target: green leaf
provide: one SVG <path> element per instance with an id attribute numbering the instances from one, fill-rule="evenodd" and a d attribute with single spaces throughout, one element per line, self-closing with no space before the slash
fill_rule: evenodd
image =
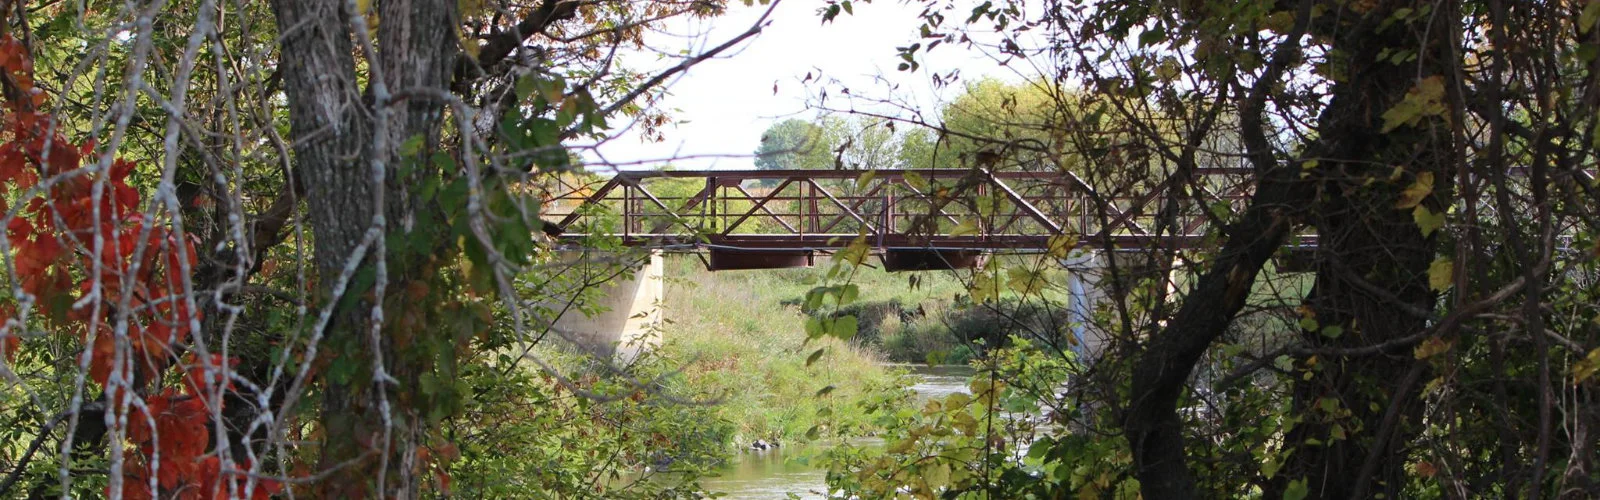
<path id="1" fill-rule="evenodd" d="M 809 367 L 821 358 L 824 353 L 826 349 L 824 348 L 815 351 L 808 356 L 805 362 L 805 366 Z"/>
<path id="2" fill-rule="evenodd" d="M 823 24 L 832 21 L 841 11 L 841 6 L 835 4 L 827 7 L 824 11 L 822 18 Z"/>
<path id="3" fill-rule="evenodd" d="M 399 154 L 403 157 L 409 157 L 417 155 L 419 153 L 424 142 L 424 138 L 422 134 L 417 134 L 406 139 L 400 146 L 398 150 Z"/>
<path id="4" fill-rule="evenodd" d="M 1273 478 L 1282 465 L 1282 463 L 1274 456 L 1273 458 L 1262 463 L 1261 472 L 1264 477 L 1269 480 Z"/>
<path id="5" fill-rule="evenodd" d="M 973 23 L 988 13 L 993 4 L 992 1 L 985 1 L 984 3 L 972 9 L 970 17 L 966 21 L 967 25 Z"/>
<path id="6" fill-rule="evenodd" d="M 1344 332 L 1342 326 L 1336 325 L 1330 325 L 1321 329 L 1320 334 L 1326 337 L 1335 339 L 1340 337 Z"/>
<path id="7" fill-rule="evenodd" d="M 1144 30 L 1139 36 L 1139 44 L 1142 48 L 1157 44 L 1167 39 L 1167 34 L 1162 26 L 1158 25 L 1152 28 Z"/>
<path id="8" fill-rule="evenodd" d="M 1284 500 L 1303 500 L 1308 496 L 1309 492 L 1306 480 L 1302 478 L 1290 482 L 1284 491 L 1282 498 Z"/>
<path id="9" fill-rule="evenodd" d="M 1598 57 L 1600 57 L 1600 44 L 1589 43 L 1579 45 L 1574 55 L 1581 61 L 1586 62 L 1592 62 Z"/>
<path id="10" fill-rule="evenodd" d="M 516 81 L 514 91 L 519 101 L 525 100 L 534 93 L 538 82 L 533 76 L 524 76 Z"/>
<path id="11" fill-rule="evenodd" d="M 1594 0 L 1590 0 L 1581 12 L 1578 25 L 1580 33 L 1585 34 L 1594 27 L 1597 21 L 1600 21 L 1600 3 Z"/>
<path id="12" fill-rule="evenodd" d="M 858 321 L 855 315 L 846 315 L 836 319 L 832 328 L 832 334 L 836 337 L 842 340 L 848 340 L 855 337 L 858 332 Z"/>
<path id="13" fill-rule="evenodd" d="M 1308 316 L 1300 318 L 1299 325 L 1303 331 L 1318 331 L 1320 327 L 1319 322 L 1313 317 Z"/>
<path id="14" fill-rule="evenodd" d="M 851 304 L 856 301 L 859 295 L 859 286 L 854 284 L 847 284 L 839 287 L 839 292 L 837 301 L 840 306 Z"/>
<path id="15" fill-rule="evenodd" d="M 815 287 L 807 292 L 804 303 L 802 305 L 802 312 L 809 314 L 817 311 L 821 306 L 827 294 L 827 287 Z"/>
<path id="16" fill-rule="evenodd" d="M 814 339 L 819 338 L 826 333 L 826 331 L 823 318 L 813 316 L 807 319 L 805 323 L 805 332 L 808 339 Z"/>
<path id="17" fill-rule="evenodd" d="M 1274 359 L 1274 366 L 1281 371 L 1288 372 L 1294 370 L 1294 363 L 1293 358 L 1288 355 L 1280 355 Z"/>

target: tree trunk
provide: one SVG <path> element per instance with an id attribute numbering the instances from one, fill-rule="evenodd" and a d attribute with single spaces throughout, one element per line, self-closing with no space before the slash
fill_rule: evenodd
<path id="1" fill-rule="evenodd" d="M 1177 402 L 1194 365 L 1240 310 L 1260 268 L 1290 233 L 1291 218 L 1315 213 L 1322 256 L 1311 303 L 1323 325 L 1342 325 L 1348 333 L 1334 341 L 1318 332 L 1305 332 L 1303 339 L 1312 345 L 1369 345 L 1420 331 L 1427 319 L 1413 312 L 1433 309 L 1426 273 L 1433 256 L 1432 238 L 1423 237 L 1409 209 L 1396 210 L 1397 195 L 1422 172 L 1434 173 L 1434 192 L 1448 191 L 1452 144 L 1449 129 L 1425 118 L 1418 127 L 1402 126 L 1385 134 L 1383 115 L 1417 85 L 1417 76 L 1442 76 L 1448 89 L 1454 80 L 1448 65 L 1449 35 L 1435 34 L 1418 45 L 1416 32 L 1400 27 L 1378 28 L 1407 2 L 1380 2 L 1357 14 L 1344 5 L 1324 4 L 1328 10 L 1311 23 L 1311 33 L 1327 40 L 1339 57 L 1330 57 L 1330 68 L 1342 76 L 1331 84 L 1331 101 L 1319 118 L 1316 141 L 1307 145 L 1299 160 L 1280 167 L 1268 148 L 1261 113 L 1264 86 L 1258 84 L 1240 110 L 1246 148 L 1261 181 L 1241 222 L 1229 230 L 1227 243 L 1166 328 L 1153 337 L 1132 372 L 1132 398 L 1124 423 L 1145 497 L 1151 498 L 1192 498 L 1198 493 L 1187 465 Z M 1311 381 L 1296 380 L 1294 416 L 1317 409 L 1322 397 L 1332 397 L 1353 414 L 1336 446 L 1299 446 L 1276 479 L 1279 495 L 1290 480 L 1305 478 L 1316 498 L 1344 498 L 1363 487 L 1357 472 L 1372 470 L 1385 490 L 1398 487 L 1403 457 L 1398 451 L 1409 433 L 1402 410 L 1389 418 L 1399 421 L 1385 439 L 1374 439 L 1394 395 L 1420 375 L 1410 363 L 1381 359 L 1349 360 L 1325 361 Z M 1285 439 L 1297 446 L 1313 435 L 1325 442 L 1339 420 L 1303 421 Z M 1414 48 L 1420 62 L 1400 66 L 1378 59 L 1383 49 Z M 1393 297 L 1375 299 L 1369 290 L 1349 284 L 1350 271 Z M 1296 56 L 1294 44 L 1285 43 L 1274 54 Z M 1397 165 L 1404 168 L 1404 181 L 1387 181 Z M 1449 27 L 1453 18 L 1436 13 L 1433 23 Z M 1437 198 L 1423 204 L 1435 213 L 1443 213 Z"/>
<path id="2" fill-rule="evenodd" d="M 416 376 L 427 369 L 427 356 L 397 356 L 392 344 L 373 334 L 377 296 L 373 287 L 383 275 L 387 290 L 403 290 L 412 281 L 426 278 L 413 268 L 386 270 L 383 238 L 403 236 L 417 207 L 398 171 L 398 146 L 408 138 L 420 136 L 432 147 L 443 121 L 443 103 L 434 96 L 448 93 L 448 77 L 456 59 L 456 3 L 442 0 L 377 0 L 368 14 L 359 18 L 341 8 L 345 3 L 310 0 L 272 0 L 272 6 L 281 34 L 281 70 L 289 103 L 295 171 L 305 190 L 320 297 L 337 307 L 323 333 L 323 351 L 333 361 L 324 380 L 321 423 L 324 439 L 320 469 L 336 469 L 325 483 L 325 492 L 353 497 L 370 496 L 373 489 L 404 497 L 414 496 L 416 481 L 406 465 L 422 431 L 414 399 L 403 394 L 416 388 Z M 357 39 L 371 33 L 376 23 L 376 58 Z M 366 64 L 366 75 L 357 74 L 358 49 Z M 347 279 L 350 286 L 339 295 L 335 287 Z"/>
<path id="3" fill-rule="evenodd" d="M 1427 368 L 1414 358 L 1410 344 L 1373 354 L 1342 356 L 1336 350 L 1368 348 L 1424 331 L 1437 296 L 1429 287 L 1428 270 L 1435 256 L 1436 232 L 1424 235 L 1409 204 L 1397 204 L 1405 188 L 1431 175 L 1432 188 L 1418 206 L 1434 214 L 1444 214 L 1455 169 L 1455 145 L 1450 124 L 1464 118 L 1445 111 L 1441 118 L 1425 117 L 1414 125 L 1401 125 L 1385 132 L 1385 115 L 1426 79 L 1438 78 L 1446 90 L 1456 87 L 1448 29 L 1456 21 L 1446 4 L 1438 4 L 1430 22 L 1439 28 L 1431 35 L 1381 23 L 1401 7 L 1421 8 L 1408 2 L 1385 2 L 1355 21 L 1337 26 L 1336 45 L 1345 55 L 1347 77 L 1335 84 L 1333 100 L 1319 129 L 1327 156 L 1311 175 L 1320 184 L 1309 222 L 1317 228 L 1319 239 L 1316 280 L 1307 303 L 1319 328 L 1302 332 L 1303 343 L 1328 353 L 1301 360 L 1310 378 L 1294 377 L 1292 411 L 1300 421 L 1285 437 L 1285 450 L 1293 450 L 1277 479 L 1279 488 L 1294 480 L 1303 480 L 1313 498 L 1368 498 L 1377 492 L 1394 499 L 1405 485 L 1405 445 L 1414 437 L 1421 403 L 1414 395 Z M 1416 62 L 1399 65 L 1381 60 L 1380 54 L 1403 48 L 1418 53 Z"/>

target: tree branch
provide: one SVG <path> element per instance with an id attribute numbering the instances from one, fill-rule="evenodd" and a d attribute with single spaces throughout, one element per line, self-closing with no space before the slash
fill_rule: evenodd
<path id="1" fill-rule="evenodd" d="M 508 29 L 497 32 L 486 37 L 487 43 L 480 48 L 476 59 L 463 54 L 458 59 L 452 87 L 459 92 L 467 82 L 483 73 L 483 69 L 493 67 L 501 63 L 534 34 L 541 34 L 550 26 L 557 22 L 573 18 L 576 14 L 579 2 L 572 0 L 543 0 L 539 6 L 531 11 L 519 22 Z"/>

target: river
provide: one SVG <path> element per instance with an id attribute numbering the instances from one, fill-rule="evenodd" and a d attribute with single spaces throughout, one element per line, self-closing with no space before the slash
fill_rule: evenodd
<path id="1" fill-rule="evenodd" d="M 788 459 L 805 453 L 819 451 L 816 445 L 804 446 L 792 445 L 764 452 L 740 454 L 715 477 L 702 478 L 701 484 L 707 491 L 723 493 L 726 500 L 757 500 L 788 499 L 791 492 L 803 499 L 825 499 L 824 470 L 795 463 Z M 967 379 L 973 371 L 966 366 L 934 366 L 905 364 L 891 366 L 909 371 L 915 379 L 912 389 L 920 399 L 939 398 L 958 392 L 967 392 Z M 875 442 L 874 438 L 860 438 L 860 443 Z"/>

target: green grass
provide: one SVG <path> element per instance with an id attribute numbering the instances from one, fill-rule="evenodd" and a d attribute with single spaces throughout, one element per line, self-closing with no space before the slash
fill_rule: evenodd
<path id="1" fill-rule="evenodd" d="M 824 268 L 708 272 L 694 256 L 668 257 L 662 348 L 657 353 L 660 367 L 676 367 L 678 374 L 670 378 L 669 387 L 680 396 L 715 400 L 717 404 L 708 406 L 711 418 L 732 427 L 732 444 L 742 446 L 757 439 L 794 441 L 815 428 L 821 435 L 846 435 L 871 431 L 857 401 L 891 398 L 901 392 L 899 374 L 882 366 L 883 358 L 873 348 L 829 338 L 806 343 L 804 329 L 805 318 L 798 306 L 805 293 L 823 280 Z M 905 278 L 873 270 L 859 278 L 863 301 L 897 299 L 921 300 L 950 290 L 946 287 L 906 292 Z M 805 360 L 818 349 L 825 349 L 824 355 L 809 367 Z"/>

